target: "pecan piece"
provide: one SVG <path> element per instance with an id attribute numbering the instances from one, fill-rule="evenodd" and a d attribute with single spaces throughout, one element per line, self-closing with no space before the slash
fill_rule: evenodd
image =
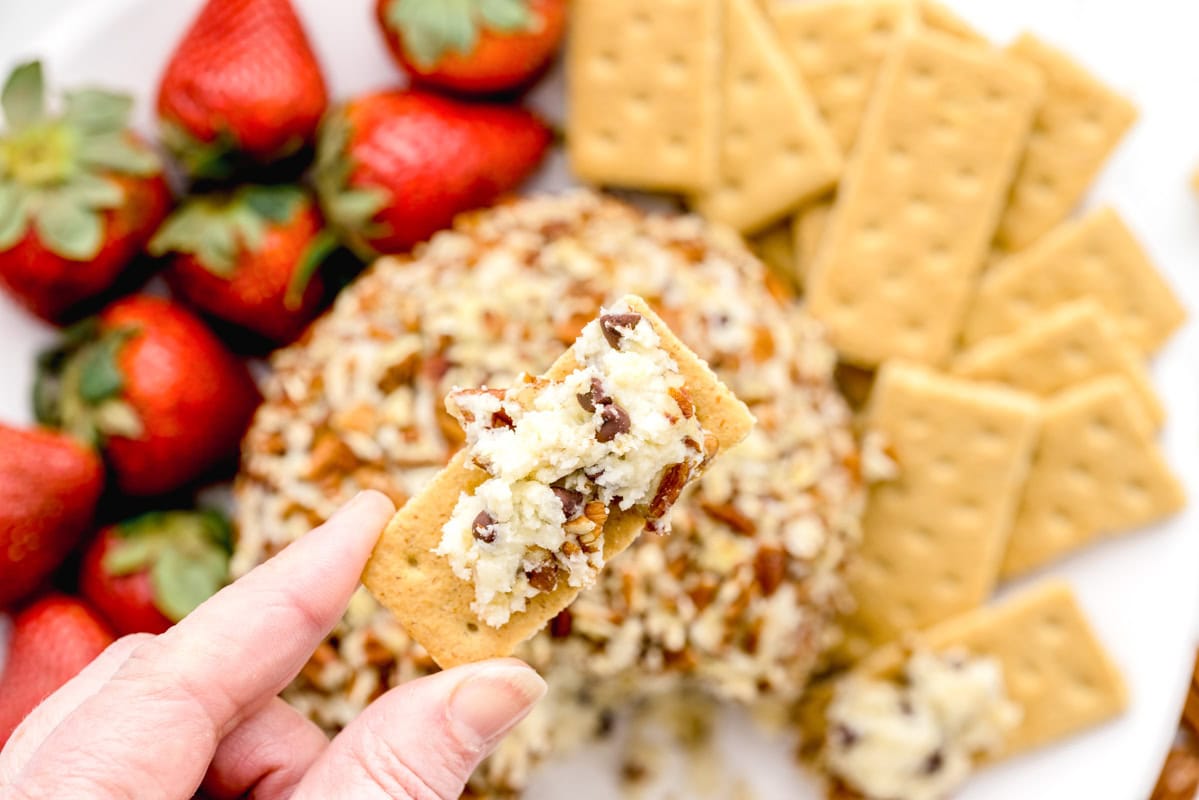
<path id="1" fill-rule="evenodd" d="M 778 547 L 766 545 L 759 548 L 754 559 L 754 570 L 755 578 L 765 596 L 770 596 L 776 591 L 783 581 L 786 572 L 787 560 L 785 553 Z"/>
<path id="2" fill-rule="evenodd" d="M 679 407 L 680 412 L 685 419 L 689 419 L 693 417 L 695 412 L 694 405 L 688 392 L 682 387 L 677 388 L 670 388 L 669 393 Z"/>
<path id="3" fill-rule="evenodd" d="M 526 572 L 526 576 L 531 586 L 541 592 L 549 592 L 554 590 L 558 583 L 559 572 L 557 563 L 551 559 L 547 559 L 535 568 Z"/>
<path id="4" fill-rule="evenodd" d="M 676 463 L 666 469 L 660 482 L 656 493 L 650 505 L 648 516 L 652 519 L 658 519 L 664 517 L 677 500 L 686 485 L 691 473 L 691 466 L 686 463 Z"/>
<path id="5" fill-rule="evenodd" d="M 753 520 L 744 514 L 731 503 L 715 504 L 701 501 L 700 507 L 708 516 L 726 525 L 738 534 L 745 536 L 753 536 L 756 532 L 756 526 Z"/>

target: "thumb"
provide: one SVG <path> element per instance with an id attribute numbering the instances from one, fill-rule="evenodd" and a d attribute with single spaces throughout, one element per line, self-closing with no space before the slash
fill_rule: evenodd
<path id="1" fill-rule="evenodd" d="M 292 800 L 327 800 L 341 797 L 362 800 L 457 800 L 473 770 L 546 692 L 546 684 L 530 667 L 514 659 L 501 659 L 459 667 L 404 684 L 383 695 L 337 736 L 300 783 Z"/>

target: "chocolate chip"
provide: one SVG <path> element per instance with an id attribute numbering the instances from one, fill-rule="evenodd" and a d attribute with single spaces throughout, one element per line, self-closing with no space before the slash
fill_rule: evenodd
<path id="1" fill-rule="evenodd" d="M 482 511 L 477 515 L 472 524 L 472 529 L 475 539 L 488 544 L 493 543 L 496 539 L 496 533 L 495 528 L 496 520 L 486 511 Z"/>
<path id="2" fill-rule="evenodd" d="M 513 420 L 505 410 L 502 409 L 492 414 L 490 426 L 492 429 L 501 428 L 515 429 L 515 425 Z"/>
<path id="3" fill-rule="evenodd" d="M 612 403 L 604 406 L 601 412 L 601 424 L 597 433 L 597 440 L 602 443 L 611 442 L 618 434 L 626 433 L 630 430 L 631 424 L 628 413 L 617 404 Z"/>
<path id="4" fill-rule="evenodd" d="M 606 392 L 601 381 L 596 377 L 592 377 L 590 391 L 585 394 L 581 394 L 576 396 L 579 403 L 582 408 L 590 413 L 595 411 L 597 407 L 607 405 L 613 402 L 611 397 Z"/>
<path id="5" fill-rule="evenodd" d="M 944 756 L 940 749 L 936 750 L 927 757 L 922 766 L 923 773 L 927 775 L 932 775 L 940 771 L 944 764 Z"/>
<path id="6" fill-rule="evenodd" d="M 600 317 L 600 326 L 603 334 L 609 345 L 615 349 L 619 349 L 624 330 L 630 330 L 636 326 L 641 319 L 641 315 L 636 313 L 623 313 L 619 314 L 607 314 Z"/>
<path id="7" fill-rule="evenodd" d="M 583 509 L 584 503 L 584 495 L 580 492 L 575 491 L 560 487 L 551 487 L 552 491 L 561 503 L 564 515 L 567 521 L 574 519 L 579 516 Z"/>
<path id="8" fill-rule="evenodd" d="M 854 729 L 844 724 L 839 723 L 834 726 L 831 731 L 833 739 L 841 746 L 847 748 L 851 748 L 858 742 L 860 737 Z"/>
<path id="9" fill-rule="evenodd" d="M 906 716 L 913 716 L 915 712 L 910 700 L 906 698 L 901 698 L 899 705 L 902 714 Z"/>

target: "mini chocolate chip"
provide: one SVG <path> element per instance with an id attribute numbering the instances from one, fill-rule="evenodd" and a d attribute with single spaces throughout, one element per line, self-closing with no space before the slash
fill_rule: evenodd
<path id="1" fill-rule="evenodd" d="M 593 483 L 597 483 L 604 474 L 604 469 L 600 468 L 594 468 L 590 470 L 584 469 L 584 476 Z"/>
<path id="2" fill-rule="evenodd" d="M 585 394 L 581 394 L 576 396 L 579 403 L 582 408 L 590 413 L 595 411 L 597 406 L 609 405 L 613 402 L 611 396 L 607 394 L 603 387 L 602 382 L 596 377 L 591 377 L 591 388 L 589 392 Z"/>
<path id="3" fill-rule="evenodd" d="M 496 521 L 487 511 L 482 511 L 477 515 L 472 524 L 472 529 L 474 537 L 478 540 L 485 543 L 494 543 L 496 536 L 496 532 L 494 528 Z"/>
<path id="4" fill-rule="evenodd" d="M 601 412 L 601 424 L 597 433 L 597 440 L 602 443 L 610 442 L 619 434 L 628 432 L 632 426 L 628 413 L 617 404 L 613 403 L 604 406 Z"/>
<path id="5" fill-rule="evenodd" d="M 493 429 L 498 428 L 503 428 L 514 429 L 515 425 L 513 420 L 505 410 L 502 409 L 492 414 L 490 427 Z"/>
<path id="6" fill-rule="evenodd" d="M 579 516 L 582 511 L 584 504 L 584 495 L 580 492 L 575 491 L 560 487 L 551 487 L 552 491 L 561 503 L 564 515 L 567 521 L 574 519 Z"/>
<path id="7" fill-rule="evenodd" d="M 899 706 L 901 711 L 904 715 L 909 716 L 914 715 L 914 709 L 909 699 L 905 698 L 901 698 Z"/>
<path id="8" fill-rule="evenodd" d="M 833 738 L 842 746 L 846 748 L 851 748 L 857 743 L 860 737 L 854 729 L 844 724 L 836 724 L 832 730 Z"/>
<path id="9" fill-rule="evenodd" d="M 620 314 L 608 314 L 600 316 L 600 326 L 603 334 L 609 345 L 615 349 L 620 349 L 621 340 L 625 329 L 633 329 L 641 319 L 641 315 L 636 313 L 622 313 Z"/>
<path id="10" fill-rule="evenodd" d="M 922 766 L 922 770 L 924 774 L 929 775 L 935 774 L 941 770 L 944 764 L 944 756 L 940 749 L 936 750 L 927 757 Z"/>

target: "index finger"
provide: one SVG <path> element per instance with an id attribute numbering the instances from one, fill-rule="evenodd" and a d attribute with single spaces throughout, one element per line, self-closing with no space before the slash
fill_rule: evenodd
<path id="1" fill-rule="evenodd" d="M 32 796 L 48 796 L 66 781 L 83 796 L 135 796 L 154 786 L 165 796 L 181 795 L 198 785 L 221 738 L 247 715 L 276 695 L 294 676 L 345 609 L 376 539 L 394 510 L 391 501 L 375 491 L 360 494 L 330 520 L 207 601 L 173 629 L 138 648 L 103 689 L 80 706 L 44 742 L 19 776 L 18 785 Z"/>

